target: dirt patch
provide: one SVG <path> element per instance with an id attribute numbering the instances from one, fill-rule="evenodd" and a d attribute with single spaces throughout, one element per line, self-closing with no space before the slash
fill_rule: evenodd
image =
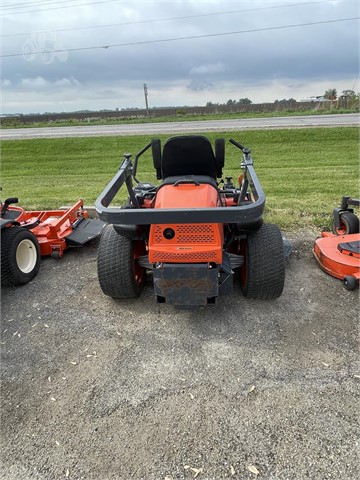
<path id="1" fill-rule="evenodd" d="M 98 285 L 96 267 L 96 242 L 84 249 L 67 251 L 61 260 L 43 259 L 39 275 L 29 284 L 20 288 L 2 290 L 1 348 L 2 359 L 1 479 L 32 479 L 188 479 L 197 475 L 197 479 L 255 478 L 254 466 L 259 473 L 257 479 L 355 479 L 358 473 L 357 448 L 359 393 L 358 292 L 347 292 L 340 282 L 324 274 L 318 267 L 311 252 L 315 235 L 305 233 L 295 236 L 288 235 L 295 248 L 287 266 L 285 292 L 274 302 L 246 301 L 239 291 L 228 297 L 222 297 L 216 306 L 190 312 L 155 303 L 150 279 L 140 299 L 133 301 L 115 301 L 103 295 Z"/>

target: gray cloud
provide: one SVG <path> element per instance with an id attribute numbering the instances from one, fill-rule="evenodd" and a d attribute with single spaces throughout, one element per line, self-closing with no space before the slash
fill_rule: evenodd
<path id="1" fill-rule="evenodd" d="M 213 84 L 211 82 L 195 79 L 191 81 L 187 86 L 190 90 L 197 91 L 211 90 L 213 88 Z"/>
<path id="2" fill-rule="evenodd" d="M 296 98 L 324 93 L 318 89 L 334 87 L 342 89 L 353 88 L 359 71 L 358 40 L 358 22 L 354 21 L 221 36 L 78 51 L 70 51 L 75 48 L 179 38 L 256 29 L 358 16 L 357 0 L 340 0 L 291 7 L 292 1 L 284 0 L 281 5 L 290 4 L 286 7 L 227 14 L 91 29 L 58 32 L 59 29 L 105 24 L 142 21 L 266 7 L 278 7 L 280 3 L 262 0 L 256 3 L 211 1 L 135 2 L 121 2 L 71 9 L 39 12 L 36 16 L 28 14 L 5 17 L 3 24 L 3 34 L 29 32 L 29 24 L 34 31 L 31 35 L 4 38 L 3 54 L 21 52 L 31 42 L 46 55 L 32 55 L 27 49 L 27 57 L 3 58 L 2 87 L 7 91 L 2 106 L 5 112 L 31 111 L 39 104 L 37 111 L 51 110 L 60 105 L 68 110 L 143 106 L 142 84 L 147 82 L 149 90 L 149 101 L 154 105 L 204 104 L 208 101 L 225 101 L 229 98 L 246 96 L 255 101 L 272 101 L 285 95 Z M 55 49 L 66 49 L 65 53 L 50 53 Z M 38 34 L 43 29 L 51 31 L 46 34 Z"/>

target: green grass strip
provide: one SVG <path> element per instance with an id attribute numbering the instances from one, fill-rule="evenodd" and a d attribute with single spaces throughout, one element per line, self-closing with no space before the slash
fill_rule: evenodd
<path id="1" fill-rule="evenodd" d="M 213 142 L 216 137 L 233 138 L 252 149 L 256 171 L 267 197 L 265 221 L 276 223 L 285 230 L 330 228 L 333 207 L 339 204 L 342 194 L 359 198 L 359 130 L 355 127 L 319 128 L 233 132 L 204 133 Z M 2 142 L 1 162 L 2 168 L 2 199 L 12 196 L 18 196 L 22 206 L 28 209 L 50 209 L 74 203 L 80 197 L 86 205 L 93 205 L 95 200 L 116 172 L 126 151 L 134 155 L 154 137 L 148 136 L 11 140 Z M 224 175 L 231 175 L 236 179 L 240 172 L 241 153 L 227 142 Z M 137 176 L 142 181 L 157 183 L 150 150 L 140 159 Z M 126 201 L 127 193 L 125 188 L 116 200 L 116 205 Z M 169 135 L 159 135 L 163 143 Z"/>

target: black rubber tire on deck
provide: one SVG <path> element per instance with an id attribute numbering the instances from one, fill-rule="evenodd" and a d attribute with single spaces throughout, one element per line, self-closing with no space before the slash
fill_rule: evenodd
<path id="1" fill-rule="evenodd" d="M 344 285 L 346 289 L 351 291 L 356 289 L 358 285 L 358 281 L 355 277 L 351 276 L 345 276 L 343 280 Z"/>
<path id="2" fill-rule="evenodd" d="M 350 212 L 345 212 L 341 214 L 340 215 L 340 229 L 336 229 L 334 224 L 333 227 L 333 232 L 337 235 L 345 235 L 350 234 L 359 233 L 359 219 L 354 213 Z"/>
<path id="3" fill-rule="evenodd" d="M 104 294 L 114 298 L 122 299 L 138 297 L 143 289 L 145 277 L 145 269 L 141 269 L 136 263 L 134 254 L 135 242 L 118 234 L 114 229 L 112 224 L 108 224 L 104 229 L 101 235 L 98 250 L 97 262 L 98 276 L 100 286 Z"/>
<path id="4" fill-rule="evenodd" d="M 1 286 L 14 286 L 29 283 L 37 274 L 40 267 L 40 249 L 39 244 L 35 235 L 27 229 L 18 226 L 6 227 L 1 230 Z"/>
<path id="5" fill-rule="evenodd" d="M 245 297 L 251 299 L 271 300 L 279 297 L 283 292 L 285 277 L 285 259 L 282 235 L 279 229 L 276 225 L 268 224 L 263 224 L 259 230 L 249 235 L 245 243 L 245 262 L 243 267 L 241 287 Z"/>

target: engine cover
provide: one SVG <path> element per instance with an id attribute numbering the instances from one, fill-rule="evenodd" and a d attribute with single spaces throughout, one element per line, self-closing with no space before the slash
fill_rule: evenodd
<path id="1" fill-rule="evenodd" d="M 223 228 L 223 224 L 198 223 L 180 224 L 155 224 L 150 226 L 149 245 L 149 263 L 163 262 L 168 263 L 203 263 L 212 262 L 218 264 L 222 264 Z M 154 208 L 200 208 L 217 207 L 219 203 L 218 190 L 211 184 L 186 184 L 174 185 L 170 184 L 161 186 L 156 196 Z M 176 222 L 176 212 L 174 212 L 174 219 Z M 191 211 L 189 211 L 189 219 L 191 219 Z"/>

